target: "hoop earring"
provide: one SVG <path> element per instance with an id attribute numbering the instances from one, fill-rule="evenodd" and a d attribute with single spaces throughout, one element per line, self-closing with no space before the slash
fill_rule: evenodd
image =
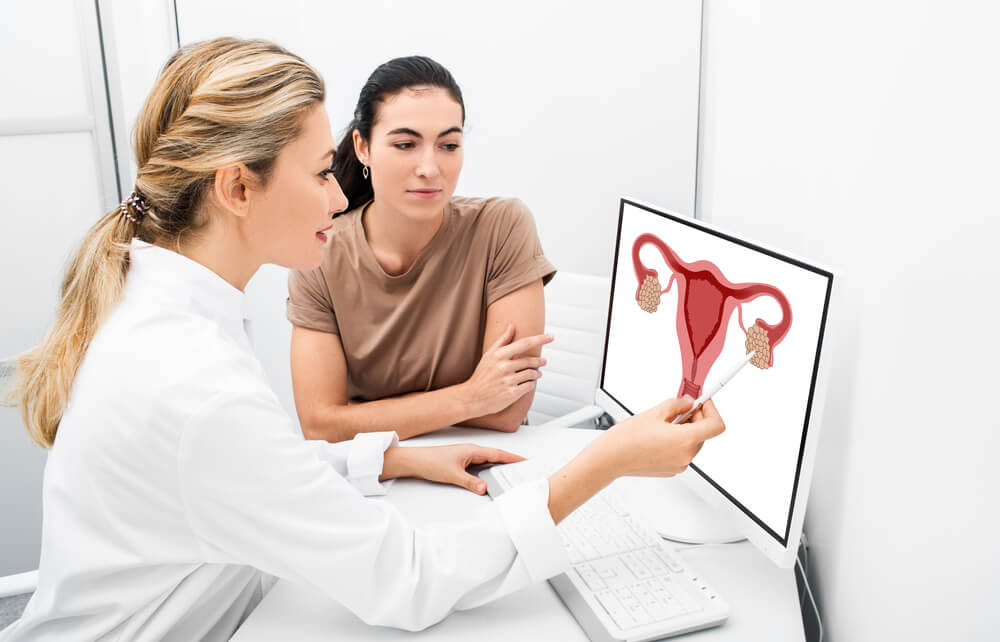
<path id="1" fill-rule="evenodd" d="M 369 169 L 367 165 L 363 165 L 362 174 L 364 179 L 368 179 L 369 177 Z"/>

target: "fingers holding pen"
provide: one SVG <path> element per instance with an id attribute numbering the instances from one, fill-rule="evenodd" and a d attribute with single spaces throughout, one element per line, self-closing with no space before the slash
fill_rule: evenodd
<path id="1" fill-rule="evenodd" d="M 690 424 L 697 432 L 700 439 L 704 440 L 712 438 L 722 434 L 725 430 L 725 424 L 713 401 L 710 399 L 703 403 L 701 407 L 693 414 Z"/>

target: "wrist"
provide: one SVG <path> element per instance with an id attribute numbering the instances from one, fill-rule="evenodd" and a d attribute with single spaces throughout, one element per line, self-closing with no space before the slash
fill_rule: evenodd
<path id="1" fill-rule="evenodd" d="M 463 421 L 467 419 L 479 416 L 481 414 L 478 410 L 474 394 L 471 390 L 471 388 L 467 381 L 462 383 L 456 384 L 450 388 L 453 405 L 456 416 L 460 417 L 459 421 Z"/>
<path id="2" fill-rule="evenodd" d="M 379 481 L 385 481 L 391 479 L 414 476 L 412 457 L 411 448 L 396 446 L 391 446 L 384 452 L 382 473 L 379 478 Z"/>
<path id="3" fill-rule="evenodd" d="M 598 475 L 605 484 L 609 484 L 618 478 L 630 474 L 627 457 L 623 456 L 623 451 L 617 433 L 609 429 L 589 444 L 580 455 L 586 455 L 594 474 Z"/>

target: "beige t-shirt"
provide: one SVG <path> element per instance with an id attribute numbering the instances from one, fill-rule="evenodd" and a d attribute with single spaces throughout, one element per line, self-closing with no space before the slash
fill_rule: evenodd
<path id="1" fill-rule="evenodd" d="M 287 318 L 296 326 L 340 335 L 348 370 L 348 399 L 368 401 L 407 393 L 437 389 L 465 381 L 471 376 L 481 357 L 488 305 L 508 294 L 541 278 L 547 284 L 556 270 L 544 256 L 531 213 L 519 199 L 454 197 L 445 208 L 440 228 L 406 273 L 396 276 L 387 275 L 377 261 L 367 241 L 361 219 L 364 205 L 335 219 L 320 267 L 290 273 Z"/>

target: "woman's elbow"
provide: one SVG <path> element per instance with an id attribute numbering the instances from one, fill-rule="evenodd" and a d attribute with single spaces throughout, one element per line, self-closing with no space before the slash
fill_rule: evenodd
<path id="1" fill-rule="evenodd" d="M 350 434 L 346 431 L 337 429 L 337 421 L 333 418 L 326 416 L 321 417 L 315 414 L 309 415 L 300 415 L 300 422 L 303 435 L 306 440 L 322 440 L 330 442 L 346 441 L 352 439 L 354 435 Z"/>
<path id="2" fill-rule="evenodd" d="M 495 429 L 501 432 L 512 433 L 517 431 L 523 424 L 520 422 L 507 421 L 498 424 Z"/>
<path id="3" fill-rule="evenodd" d="M 525 422 L 527 414 L 527 407 L 522 408 L 518 407 L 521 404 L 516 404 L 505 411 L 494 417 L 489 427 L 498 431 L 510 433 L 516 432 Z"/>

